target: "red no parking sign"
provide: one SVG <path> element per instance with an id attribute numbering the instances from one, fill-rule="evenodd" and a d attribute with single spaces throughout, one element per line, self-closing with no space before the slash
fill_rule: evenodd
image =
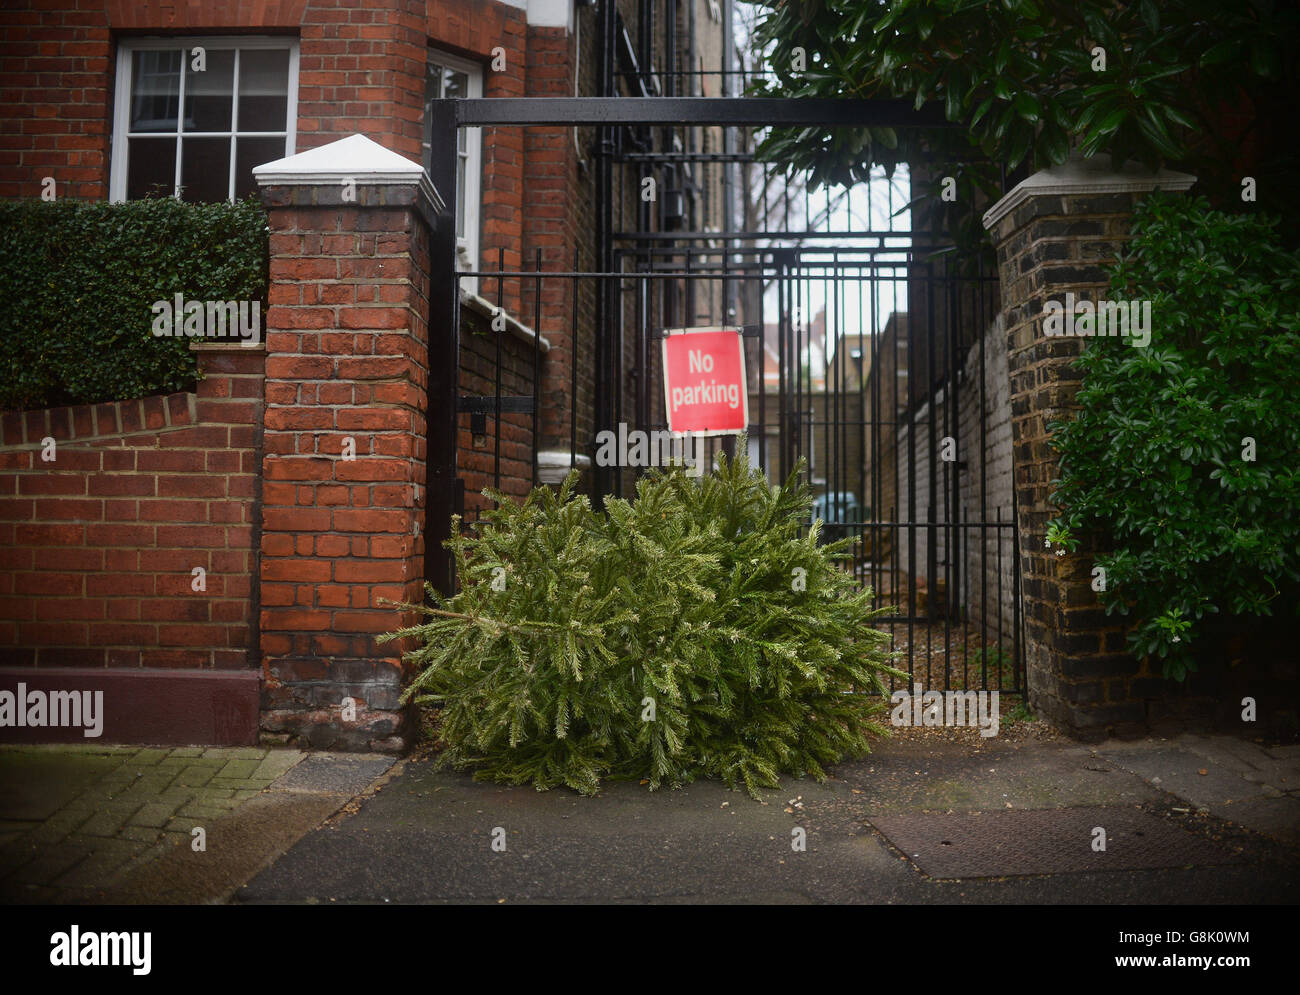
<path id="1" fill-rule="evenodd" d="M 748 416 L 743 339 L 740 330 L 735 328 L 703 327 L 669 330 L 663 341 L 665 397 L 669 431 L 674 434 L 692 433 L 712 436 L 743 433 L 748 427 Z"/>

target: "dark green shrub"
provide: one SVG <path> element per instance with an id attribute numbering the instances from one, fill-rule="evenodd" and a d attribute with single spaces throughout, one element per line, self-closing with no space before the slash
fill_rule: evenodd
<path id="1" fill-rule="evenodd" d="M 823 765 L 868 752 L 870 736 L 884 731 L 873 719 L 885 706 L 887 667 L 886 635 L 872 628 L 871 597 L 836 563 L 837 548 L 798 534 L 812 502 L 805 487 L 771 487 L 742 457 L 697 481 L 676 470 L 642 477 L 635 501 L 609 499 L 603 514 L 574 493 L 574 477 L 557 493 L 538 487 L 519 505 L 506 499 L 466 538 L 454 522 L 452 547 L 463 586 L 459 594 L 424 611 L 428 621 L 384 638 L 413 637 L 421 644 L 408 657 L 423 669 L 406 696 L 442 705 L 443 760 L 457 766 L 480 765 L 477 778 L 596 792 L 602 778 L 648 778 L 651 787 L 713 776 L 749 789 L 776 785 L 779 773 L 824 777 Z"/>
<path id="2" fill-rule="evenodd" d="M 1258 181 L 1258 206 L 1295 222 L 1300 215 L 1293 192 L 1298 165 L 1290 129 L 1274 125 L 1292 118 L 1298 79 L 1297 47 L 1285 40 L 1300 35 L 1300 7 L 1266 0 L 1138 0 L 755 0 L 760 75 L 749 88 L 757 94 L 815 97 L 891 98 L 940 105 L 952 128 L 854 128 L 818 125 L 773 129 L 761 138 L 760 154 L 793 169 L 809 169 L 811 185 L 866 181 L 873 165 L 927 162 L 924 185 L 914 179 L 914 223 L 941 220 L 960 245 L 972 248 L 985 242 L 978 197 L 995 200 L 1010 187 L 1002 172 L 1023 163 L 1030 170 L 1062 163 L 1073 146 L 1089 156 L 1108 153 L 1115 165 L 1133 159 L 1153 168 L 1166 164 L 1199 177 L 1202 189 L 1240 208 L 1243 177 Z M 956 187 L 944 198 L 944 179 L 951 177 Z"/>
<path id="3" fill-rule="evenodd" d="M 1129 638 L 1132 653 L 1162 659 L 1165 675 L 1181 680 L 1194 665 L 1192 648 L 1200 620 L 1211 612 L 1237 616 L 1295 615 L 1300 577 L 1300 254 L 1282 250 L 1269 223 L 1212 211 L 1204 200 L 1153 194 L 1134 213 L 1132 241 L 1112 272 L 1110 300 L 1152 300 L 1153 324 L 1150 348 L 1134 348 L 1117 338 L 1091 340 L 1077 363 L 1084 373 L 1075 418 L 1052 426 L 1062 468 L 1055 501 L 1066 513 L 1051 524 L 1049 539 L 1076 549 L 1075 531 L 1084 530 L 1097 538 L 1107 586 L 1098 595 L 1108 610 L 1134 616 Z"/>
<path id="4" fill-rule="evenodd" d="M 262 301 L 265 308 L 268 267 L 268 243 L 265 213 L 255 200 L 231 204 L 191 204 L 166 197 L 115 204 L 64 199 L 50 204 L 37 200 L 0 202 L 0 411 L 134 398 L 184 389 L 197 378 L 197 359 L 184 337 L 154 337 L 152 304 L 181 292 L 187 299 Z"/>

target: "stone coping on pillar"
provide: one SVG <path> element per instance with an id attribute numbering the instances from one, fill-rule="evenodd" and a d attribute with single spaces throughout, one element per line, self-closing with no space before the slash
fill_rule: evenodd
<path id="1" fill-rule="evenodd" d="M 421 165 L 387 149 L 363 135 L 355 134 L 331 143 L 255 167 L 251 172 L 267 197 L 267 188 L 286 188 L 271 196 L 285 205 L 372 206 L 417 206 L 431 218 L 447 211 L 447 206 Z"/>
<path id="2" fill-rule="evenodd" d="M 983 215 L 983 225 L 988 230 L 1032 197 L 1147 192 L 1158 189 L 1181 192 L 1190 188 L 1198 179 L 1190 174 L 1164 169 L 1153 173 L 1134 162 L 1128 162 L 1117 171 L 1110 164 L 1109 156 L 1082 157 L 1076 150 L 1064 163 L 1036 172 L 1018 184 Z"/>

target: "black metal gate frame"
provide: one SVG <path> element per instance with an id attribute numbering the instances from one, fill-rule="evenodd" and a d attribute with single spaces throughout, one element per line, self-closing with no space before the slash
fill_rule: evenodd
<path id="1" fill-rule="evenodd" d="M 429 177 L 450 211 L 454 211 L 458 128 L 478 126 L 602 126 L 602 145 L 608 142 L 608 128 L 627 125 L 668 125 L 688 121 L 696 125 L 776 126 L 820 124 L 865 127 L 951 127 L 936 103 L 917 108 L 907 100 L 783 98 L 568 97 L 564 98 L 442 98 L 429 102 L 432 158 Z M 447 523 L 455 510 L 457 390 L 459 350 L 459 303 L 454 216 L 442 215 L 431 238 L 431 301 L 444 310 L 430 313 L 429 400 L 426 460 L 427 521 Z M 442 547 L 444 525 L 426 536 L 426 578 L 438 588 L 449 591 L 454 581 L 450 556 Z M 606 217 L 598 211 L 597 244 L 602 248 L 594 276 L 615 277 Z M 612 162 L 607 154 L 601 157 L 597 178 L 597 201 L 607 202 L 610 196 Z M 608 278 L 598 283 L 597 322 L 601 328 L 608 309 Z M 608 361 L 598 336 L 597 370 Z M 433 334 L 445 319 L 450 334 Z M 597 397 L 598 411 L 604 399 Z"/>
<path id="2" fill-rule="evenodd" d="M 432 181 L 448 205 L 455 205 L 456 130 L 465 126 L 599 126 L 605 152 L 611 128 L 629 126 L 668 125 L 761 127 L 824 125 L 903 128 L 952 127 L 935 104 L 916 109 L 910 101 L 842 99 L 643 97 L 441 99 L 431 102 Z M 442 216 L 433 235 L 431 250 L 431 301 L 441 304 L 450 335 L 431 334 L 441 323 L 431 314 L 427 479 L 428 521 L 446 523 L 455 509 L 457 465 L 456 461 L 457 387 L 459 356 L 459 300 L 454 217 Z M 620 278 L 652 275 L 622 271 L 607 212 L 597 211 L 599 259 L 594 272 L 547 272 L 546 278 L 597 278 L 597 326 L 606 327 L 611 305 L 611 288 Z M 426 537 L 428 579 L 445 591 L 455 582 L 449 556 L 440 547 L 445 536 L 433 530 Z M 1023 662 L 1020 636 L 1019 569 L 1015 573 L 1015 613 L 1012 687 L 1005 685 L 1000 663 L 996 689 L 1017 693 L 1023 689 Z M 598 157 L 597 198 L 609 201 L 612 189 L 612 155 Z M 599 374 L 607 364 L 622 362 L 600 335 L 596 340 L 597 393 L 607 379 Z M 895 616 L 888 621 L 908 623 L 910 673 L 914 667 L 913 623 L 934 619 L 917 617 L 914 589 L 906 615 Z M 1010 525 L 1014 537 L 1015 521 L 1002 522 L 1000 511 L 998 522 L 958 522 L 964 546 L 965 527 L 998 532 Z M 873 527 L 908 531 L 914 565 L 916 515 L 909 521 L 874 522 Z M 478 275 L 533 277 L 540 289 L 540 267 L 532 273 L 482 273 Z M 947 642 L 950 614 L 945 612 L 945 690 L 949 685 Z M 648 233 L 650 238 L 690 238 L 698 233 Z M 597 420 L 613 398 L 596 397 Z M 717 275 L 724 279 L 753 278 L 734 270 Z M 745 233 L 713 233 L 711 237 L 745 239 Z M 782 443 L 780 461 L 785 467 L 792 456 Z M 508 411 L 497 390 L 495 412 Z M 981 686 L 990 690 L 986 659 Z M 927 686 L 934 686 L 929 678 L 929 636 L 927 629 Z M 928 526 L 933 532 L 933 509 L 927 509 Z M 930 405 L 930 430 L 934 433 L 934 404 Z M 914 487 L 909 486 L 910 503 L 915 503 Z M 608 382 L 618 383 L 620 368 Z M 797 453 L 799 428 L 793 434 Z M 934 540 L 927 545 L 933 559 Z M 536 421 L 536 396 L 532 409 Z"/>

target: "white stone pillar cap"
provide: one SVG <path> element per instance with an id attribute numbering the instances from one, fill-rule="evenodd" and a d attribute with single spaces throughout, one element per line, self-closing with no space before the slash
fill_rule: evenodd
<path id="1" fill-rule="evenodd" d="M 445 210 L 445 204 L 421 165 L 385 148 L 364 135 L 355 134 L 319 147 L 255 167 L 252 172 L 259 186 L 298 185 L 340 185 L 348 179 L 359 185 L 417 185 L 439 212 Z"/>
<path id="2" fill-rule="evenodd" d="M 1076 148 L 1064 163 L 1036 172 L 1018 184 L 983 215 L 984 228 L 990 228 L 1021 204 L 1034 196 L 1106 194 L 1149 191 L 1159 189 L 1181 192 L 1191 187 L 1198 179 L 1190 174 L 1164 169 L 1153 173 L 1134 161 L 1127 162 L 1118 172 L 1112 169 L 1108 153 L 1085 159 Z"/>

